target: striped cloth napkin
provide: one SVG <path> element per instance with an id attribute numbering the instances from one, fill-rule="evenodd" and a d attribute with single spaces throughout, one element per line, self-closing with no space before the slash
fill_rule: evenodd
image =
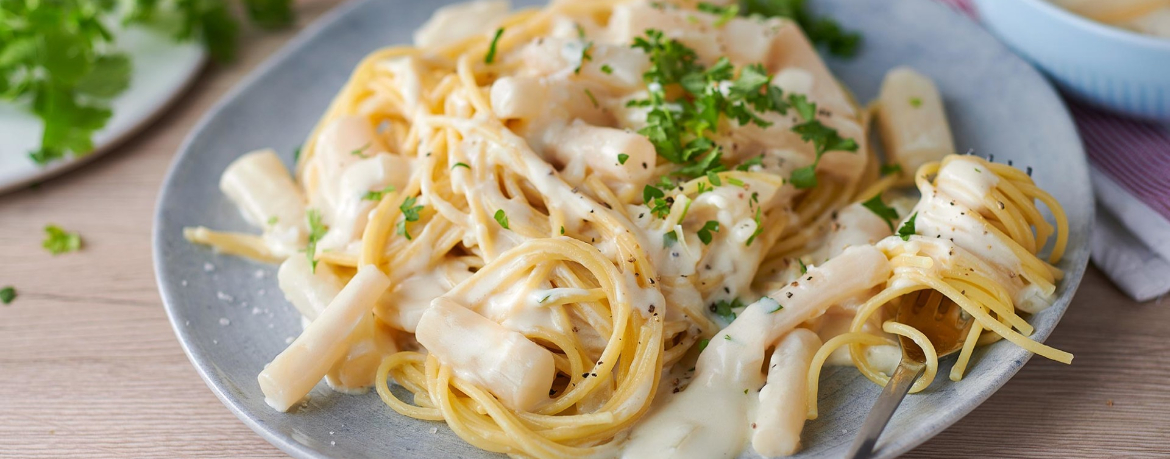
<path id="1" fill-rule="evenodd" d="M 1093 261 L 1121 289 L 1138 301 L 1147 301 L 1170 293 L 1170 125 L 1138 121 L 1105 112 L 1065 97 L 1081 136 L 1091 165 L 1091 173 L 1097 199 L 1097 220 L 1091 243 Z M 970 0 L 937 0 L 975 19 L 977 11 Z"/>

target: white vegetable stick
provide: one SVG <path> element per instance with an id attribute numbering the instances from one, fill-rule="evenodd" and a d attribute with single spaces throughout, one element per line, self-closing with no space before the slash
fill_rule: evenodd
<path id="1" fill-rule="evenodd" d="M 880 105 L 878 122 L 886 155 L 895 159 L 907 176 L 912 176 L 923 163 L 940 160 L 946 155 L 954 153 L 955 149 L 940 94 L 931 79 L 908 68 L 902 67 L 891 70 L 886 76 L 879 96 Z"/>
<path id="2" fill-rule="evenodd" d="M 275 358 L 258 376 L 258 381 L 269 405 L 280 411 L 286 411 L 305 396 L 350 348 L 350 336 L 362 321 L 369 317 L 376 300 L 390 285 L 390 279 L 374 266 L 368 265 L 360 268 L 357 273 L 329 305 L 289 347 Z"/>
<path id="3" fill-rule="evenodd" d="M 415 339 L 444 364 L 452 367 L 457 377 L 489 390 L 507 407 L 517 410 L 529 410 L 548 398 L 555 373 L 553 357 L 548 350 L 534 343 L 518 332 L 512 331 L 447 298 L 436 298 L 419 321 Z"/>
<path id="4" fill-rule="evenodd" d="M 767 382 L 759 394 L 760 403 L 751 444 L 756 452 L 766 457 L 788 456 L 793 454 L 799 449 L 800 435 L 806 420 L 807 406 L 807 376 L 812 359 L 822 343 L 816 334 L 806 329 L 797 328 L 781 339 L 771 357 L 768 370 Z"/>

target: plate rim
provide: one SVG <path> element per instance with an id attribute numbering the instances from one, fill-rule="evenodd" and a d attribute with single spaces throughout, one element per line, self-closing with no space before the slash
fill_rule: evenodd
<path id="1" fill-rule="evenodd" d="M 247 411 L 240 401 L 225 391 L 223 382 L 211 372 L 204 352 L 196 347 L 179 318 L 174 290 L 169 288 L 169 277 L 163 268 L 163 236 L 160 231 L 164 203 L 169 195 L 174 176 L 179 173 L 180 161 L 197 137 L 225 108 L 230 102 L 252 87 L 287 57 L 318 37 L 327 28 L 351 11 L 380 0 L 347 0 L 324 14 L 295 36 L 237 83 L 206 112 L 185 138 L 167 171 L 156 200 L 152 229 L 152 258 L 155 277 L 169 321 L 184 352 L 204 382 L 222 403 L 246 425 L 271 444 L 287 454 L 298 459 L 319 459 L 336 457 L 302 443 L 267 426 Z M 918 427 L 907 434 L 908 441 L 879 442 L 873 458 L 891 458 L 899 456 L 935 437 L 981 405 L 1012 379 L 1034 355 L 1019 346 L 1011 346 L 1003 358 L 1008 368 L 1003 370 L 1003 382 L 987 391 L 969 399 L 969 403 L 953 410 L 939 422 Z M 1056 315 L 1051 329 L 1036 332 L 1030 337 L 1044 343 L 1063 318 L 1078 291 L 1089 262 L 1087 254 L 1084 259 L 1067 269 L 1062 284 L 1068 287 L 1068 295 L 1053 303 L 1050 308 Z M 997 39 L 997 44 L 1026 66 L 1028 70 L 1043 81 L 1045 89 L 1059 104 L 1061 110 L 1059 122 L 1067 125 L 1077 140 L 1076 156 L 1082 158 L 1087 175 L 1089 167 L 1083 144 L 1066 102 L 1040 71 Z M 911 0 L 925 5 L 930 4 L 981 28 L 980 24 L 935 0 Z M 1090 204 L 1087 212 L 1086 240 L 1092 236 L 1096 207 Z M 1088 188 L 1089 195 L 1095 202 L 1095 190 Z M 989 31 L 982 31 L 993 37 Z"/>

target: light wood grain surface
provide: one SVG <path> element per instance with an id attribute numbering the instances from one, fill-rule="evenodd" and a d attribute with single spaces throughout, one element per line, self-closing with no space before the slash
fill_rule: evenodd
<path id="1" fill-rule="evenodd" d="M 168 323 L 158 295 L 151 264 L 150 230 L 156 196 L 164 173 L 178 147 L 200 116 L 244 75 L 282 45 L 295 31 L 273 34 L 245 33 L 239 62 L 229 66 L 211 66 L 169 112 L 134 139 L 93 164 L 32 188 L 0 197 L 0 286 L 15 285 L 20 295 L 13 304 L 0 307 L 0 458 L 102 457 L 106 458 L 287 457 L 240 423 L 209 391 L 183 354 Z M 1170 304 L 1138 304 L 1125 297 L 1094 269 L 1090 269 L 1072 307 L 1048 342 L 1077 355 L 1071 367 L 1035 358 L 997 394 L 961 421 L 907 456 L 916 458 L 971 457 L 1097 458 L 1102 457 L 1170 457 Z M 43 225 L 54 223 L 81 233 L 86 243 L 82 252 L 53 256 L 40 247 Z M 332 5 L 329 0 L 301 4 L 300 27 Z"/>

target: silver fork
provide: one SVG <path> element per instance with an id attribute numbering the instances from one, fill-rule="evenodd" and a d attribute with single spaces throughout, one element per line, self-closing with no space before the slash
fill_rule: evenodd
<path id="1" fill-rule="evenodd" d="M 971 327 L 972 319 L 961 311 L 960 307 L 935 290 L 924 290 L 915 293 L 915 298 L 903 298 L 896 315 L 897 322 L 912 326 L 924 334 L 936 349 L 939 359 L 954 353 L 962 348 L 963 341 Z M 925 367 L 925 356 L 921 348 L 908 338 L 899 336 L 902 353 L 900 363 L 864 422 L 846 458 L 858 459 L 871 457 L 875 446 L 884 428 L 917 378 L 921 375 Z"/>

